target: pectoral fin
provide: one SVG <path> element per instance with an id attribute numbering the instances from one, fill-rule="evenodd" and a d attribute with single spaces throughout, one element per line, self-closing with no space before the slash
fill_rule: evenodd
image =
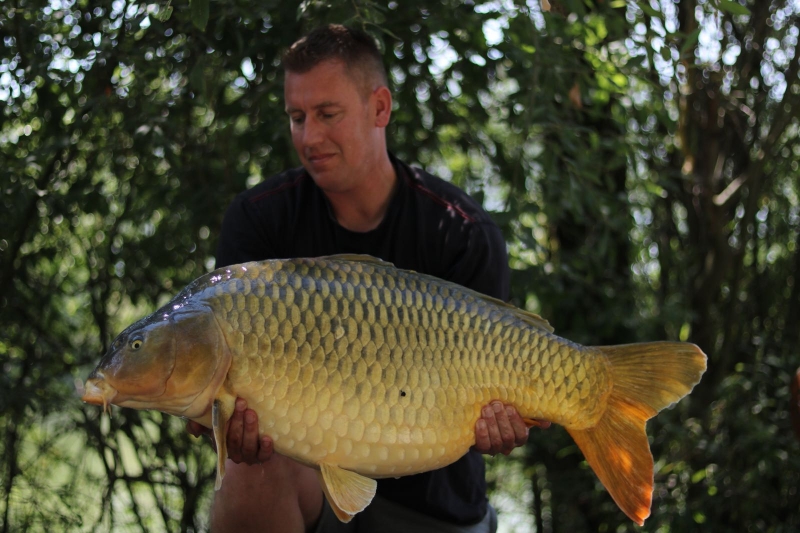
<path id="1" fill-rule="evenodd" d="M 354 515 L 360 512 L 370 504 L 375 494 L 377 486 L 376 481 L 351 471 L 345 470 L 337 466 L 324 463 L 320 463 L 320 480 L 323 490 L 330 505 L 339 520 L 346 523 L 350 521 Z"/>
<path id="2" fill-rule="evenodd" d="M 217 473 L 215 485 L 215 490 L 221 489 L 222 480 L 225 474 L 225 462 L 227 458 L 226 432 L 227 424 L 233 413 L 235 405 L 235 397 L 225 395 L 214 400 L 212 407 L 212 429 L 217 449 Z"/>

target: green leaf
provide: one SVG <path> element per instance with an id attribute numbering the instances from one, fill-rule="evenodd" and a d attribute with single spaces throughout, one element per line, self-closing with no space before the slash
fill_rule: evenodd
<path id="1" fill-rule="evenodd" d="M 706 478 L 707 473 L 705 469 L 701 469 L 694 473 L 691 478 L 692 483 L 697 483 L 701 481 Z"/>
<path id="2" fill-rule="evenodd" d="M 750 15 L 751 13 L 748 8 L 733 0 L 719 0 L 719 9 L 726 12 L 730 13 L 734 15 Z"/>
<path id="3" fill-rule="evenodd" d="M 165 22 L 170 19 L 173 12 L 173 8 L 171 5 L 171 0 L 166 3 L 166 5 L 159 7 L 157 14 L 156 13 L 155 18 L 161 22 Z"/>
<path id="4" fill-rule="evenodd" d="M 685 54 L 691 49 L 695 46 L 698 40 L 700 32 L 702 28 L 698 27 L 691 34 L 687 35 L 685 41 L 681 47 L 680 52 L 681 58 Z"/>
<path id="5" fill-rule="evenodd" d="M 191 14 L 192 22 L 195 27 L 201 31 L 205 31 L 209 18 L 209 0 L 190 0 Z"/>
<path id="6" fill-rule="evenodd" d="M 637 2 L 638 7 L 646 14 L 651 17 L 660 18 L 662 14 L 657 10 L 651 7 L 648 0 L 646 0 Z"/>

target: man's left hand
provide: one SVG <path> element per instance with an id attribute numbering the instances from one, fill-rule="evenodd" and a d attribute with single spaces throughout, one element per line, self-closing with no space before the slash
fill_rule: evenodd
<path id="1" fill-rule="evenodd" d="M 512 406 L 504 406 L 500 401 L 493 401 L 482 409 L 481 418 L 477 421 L 475 429 L 476 437 L 476 442 L 472 449 L 480 453 L 494 455 L 500 452 L 507 456 L 514 448 L 524 445 L 528 438 L 528 427 L 516 409 Z M 542 421 L 534 424 L 543 428 L 549 427 L 550 423 Z"/>

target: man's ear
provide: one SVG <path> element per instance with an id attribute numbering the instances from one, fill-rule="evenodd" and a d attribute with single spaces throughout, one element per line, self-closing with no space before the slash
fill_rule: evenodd
<path id="1" fill-rule="evenodd" d="M 392 107 L 392 94 L 386 86 L 381 86 L 373 91 L 371 96 L 373 100 L 375 112 L 375 127 L 385 128 L 388 124 L 390 119 Z"/>

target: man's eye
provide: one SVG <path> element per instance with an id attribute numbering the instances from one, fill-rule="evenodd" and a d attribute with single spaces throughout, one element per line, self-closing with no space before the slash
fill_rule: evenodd
<path id="1" fill-rule="evenodd" d="M 303 117 L 290 117 L 291 122 L 295 124 L 302 124 L 303 121 Z"/>

